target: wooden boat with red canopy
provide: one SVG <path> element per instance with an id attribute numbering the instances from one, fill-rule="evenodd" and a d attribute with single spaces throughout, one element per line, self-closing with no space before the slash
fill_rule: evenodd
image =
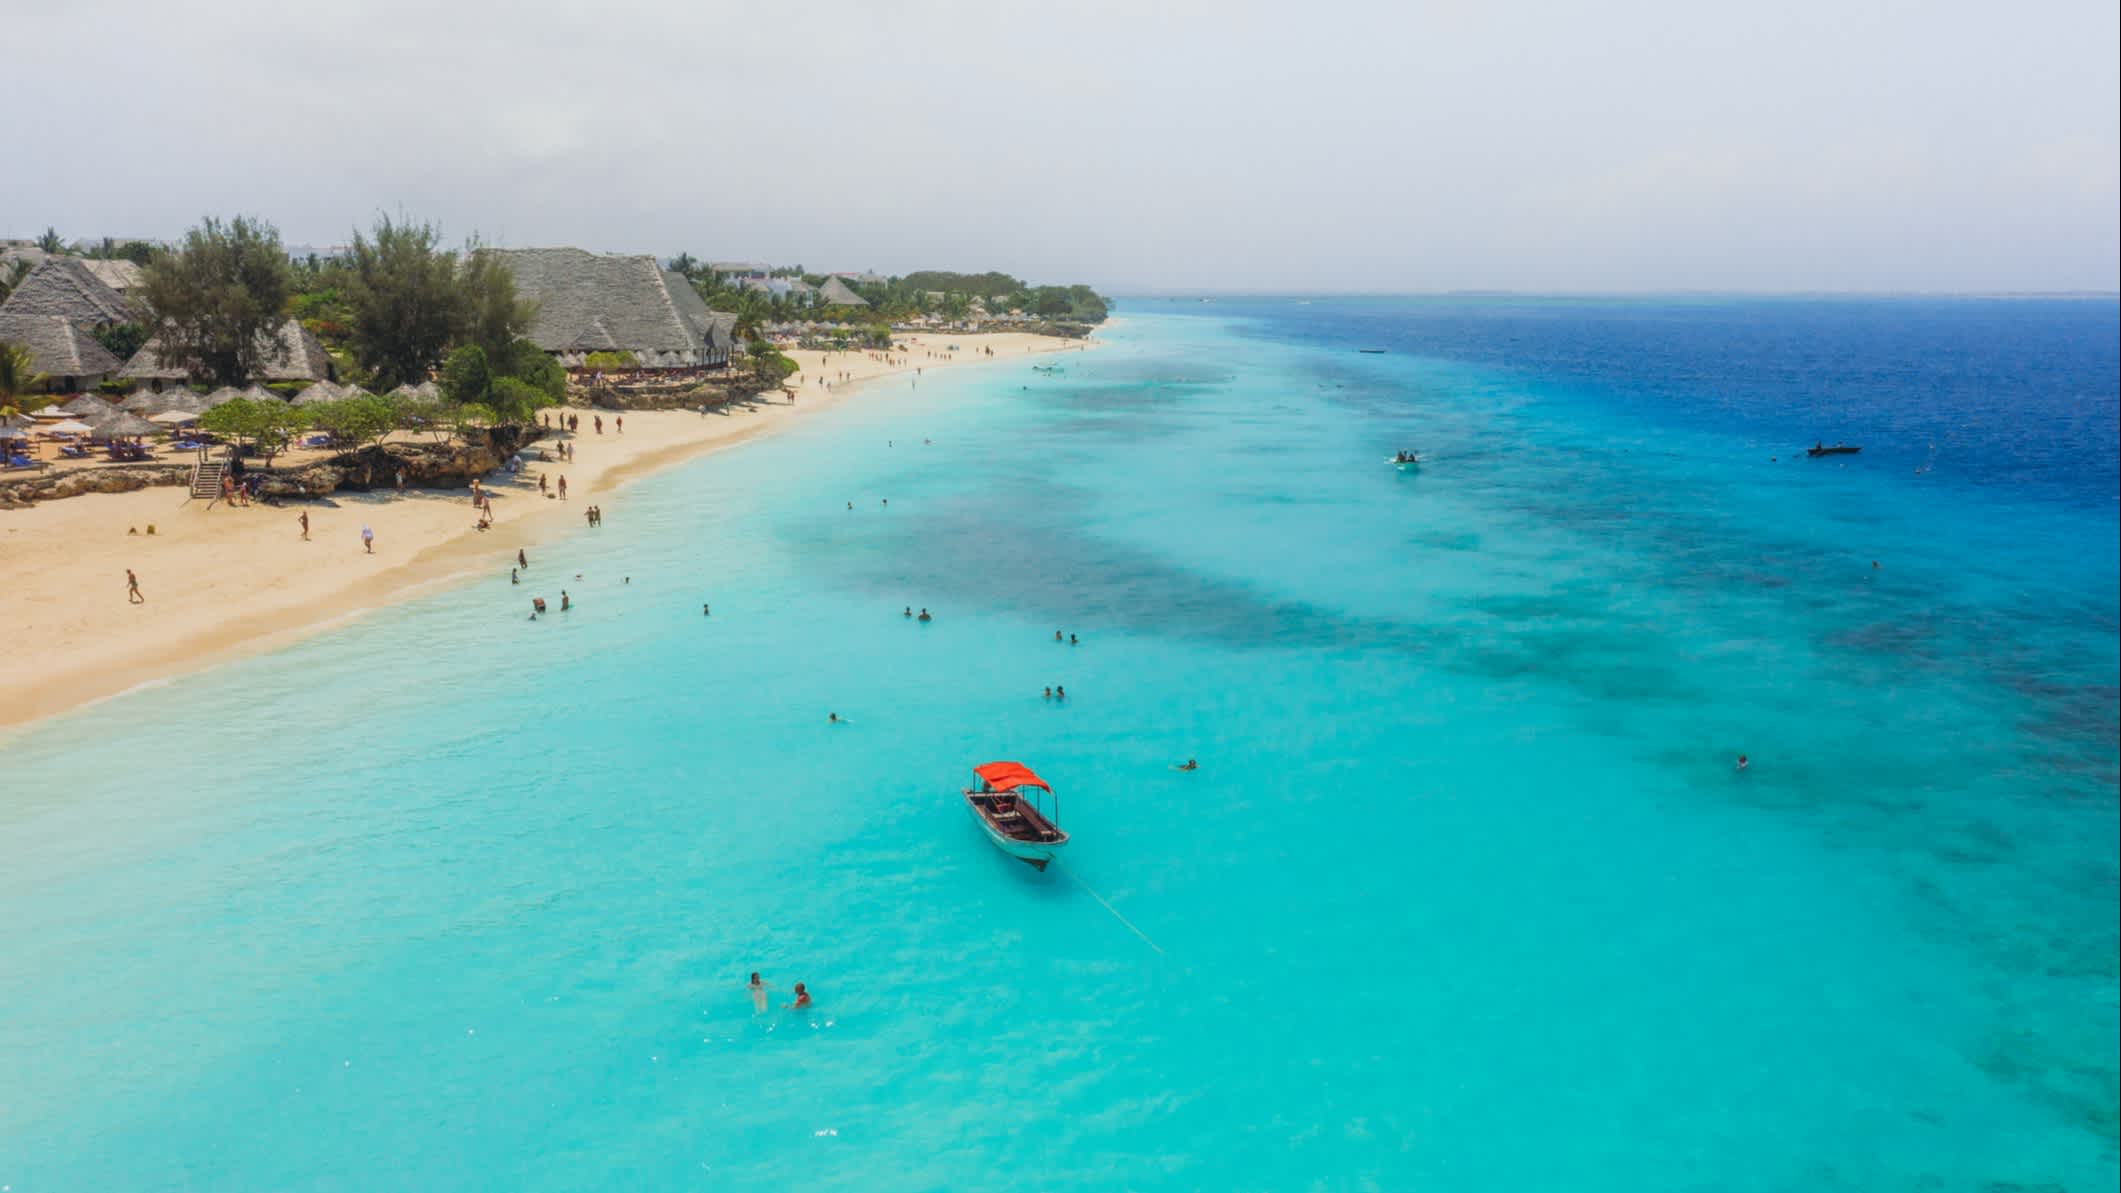
<path id="1" fill-rule="evenodd" d="M 979 785 L 962 789 L 968 809 L 996 847 L 1042 871 L 1069 838 L 1057 825 L 1058 801 L 1049 784 L 1020 762 L 998 761 L 973 768 Z M 1041 795 L 1054 797 L 1055 805 L 1050 819 L 1041 805 Z"/>

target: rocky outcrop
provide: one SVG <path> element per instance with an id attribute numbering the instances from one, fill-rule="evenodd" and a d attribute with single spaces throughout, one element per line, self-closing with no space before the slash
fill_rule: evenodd
<path id="1" fill-rule="evenodd" d="M 0 479 L 0 508 L 23 508 L 35 502 L 92 493 L 120 493 L 151 487 L 189 484 L 191 465 L 187 463 L 151 464 L 54 470 Z"/>
<path id="2" fill-rule="evenodd" d="M 622 410 L 695 409 L 701 406 L 715 407 L 750 401 L 763 392 L 778 392 L 782 387 L 781 377 L 765 366 L 741 363 L 723 371 L 664 381 L 656 379 L 651 371 L 574 388 L 574 397 L 596 407 Z"/>
<path id="3" fill-rule="evenodd" d="M 271 498 L 317 498 L 339 490 L 361 491 L 396 487 L 401 471 L 407 488 L 468 488 L 470 481 L 500 468 L 509 456 L 543 435 L 541 428 L 510 425 L 468 432 L 464 438 L 440 442 L 409 441 L 367 446 L 299 469 L 265 471 L 261 492 Z"/>

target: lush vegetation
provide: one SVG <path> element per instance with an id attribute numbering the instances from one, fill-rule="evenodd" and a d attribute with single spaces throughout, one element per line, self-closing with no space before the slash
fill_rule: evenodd
<path id="1" fill-rule="evenodd" d="M 886 325 L 925 316 L 959 321 L 1014 312 L 1049 321 L 1095 323 L 1107 318 L 1107 302 L 1088 285 L 1035 287 L 1004 273 L 967 274 L 944 271 L 919 271 L 879 282 L 843 281 L 870 305 L 866 307 L 828 304 L 806 294 L 774 295 L 754 288 L 739 280 L 720 278 L 689 253 L 679 253 L 668 266 L 689 279 L 710 309 L 736 314 L 739 339 L 753 339 L 766 323 L 802 320 L 829 323 L 869 324 L 881 319 Z M 813 288 L 823 286 L 828 275 L 806 274 L 797 266 L 769 271 L 772 277 L 797 277 Z"/>
<path id="2" fill-rule="evenodd" d="M 139 323 L 128 322 L 112 325 L 92 332 L 94 339 L 122 363 L 131 359 L 148 338 L 148 330 Z"/>
<path id="3" fill-rule="evenodd" d="M 384 215 L 368 236 L 356 231 L 346 261 L 316 269 L 317 298 L 307 305 L 312 316 L 344 317 L 345 339 L 354 361 L 379 389 L 424 380 L 454 347 L 477 346 L 491 359 L 512 360 L 511 346 L 529 322 L 531 310 L 517 298 L 512 277 L 498 259 L 471 242 L 461 254 L 440 248 L 440 231 L 432 225 L 396 221 Z"/>
<path id="4" fill-rule="evenodd" d="M 31 356 L 27 348 L 0 341 L 0 408 L 10 412 L 16 412 L 15 399 L 33 390 L 44 378 L 33 369 Z"/>
<path id="5" fill-rule="evenodd" d="M 240 384 L 260 371 L 293 290 L 293 276 L 276 229 L 268 222 L 240 215 L 225 223 L 210 217 L 189 232 L 180 248 L 156 258 L 145 268 L 145 299 L 155 314 L 149 331 L 160 340 L 163 360 L 222 385 Z"/>

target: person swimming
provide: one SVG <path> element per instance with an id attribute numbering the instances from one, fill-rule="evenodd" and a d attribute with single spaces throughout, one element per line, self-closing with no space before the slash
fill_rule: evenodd
<path id="1" fill-rule="evenodd" d="M 906 618 L 911 619 L 914 615 L 912 607 L 908 606 L 904 609 L 902 616 Z"/>
<path id="2" fill-rule="evenodd" d="M 1046 686 L 1043 691 L 1043 698 L 1050 701 L 1053 697 L 1053 690 L 1051 686 Z"/>
<path id="3" fill-rule="evenodd" d="M 1071 632 L 1068 637 L 1068 643 L 1071 645 L 1075 645 L 1079 644 L 1079 638 Z"/>
<path id="4" fill-rule="evenodd" d="M 917 620 L 924 623 L 929 622 L 933 620 L 931 614 L 923 607 L 918 615 Z"/>
<path id="5" fill-rule="evenodd" d="M 786 1005 L 786 1009 L 796 1010 L 809 1008 L 813 1002 L 803 982 L 796 982 L 793 989 L 794 995 L 793 1001 Z"/>
<path id="6" fill-rule="evenodd" d="M 846 720 L 839 717 L 835 711 L 828 714 L 828 724 L 844 724 L 851 723 Z"/>
<path id="7" fill-rule="evenodd" d="M 1175 766 L 1171 769 L 1182 772 L 1189 772 L 1199 770 L 1199 765 L 1195 759 L 1189 758 L 1184 764 Z"/>
<path id="8" fill-rule="evenodd" d="M 1062 631 L 1057 629 L 1054 633 L 1054 640 L 1057 644 L 1065 640 Z"/>
<path id="9" fill-rule="evenodd" d="M 1735 769 L 1741 772 L 1746 771 L 1749 767 L 1749 760 L 1746 754 L 1740 754 L 1737 759 Z"/>
<path id="10" fill-rule="evenodd" d="M 1064 686 L 1056 685 L 1054 691 L 1056 700 L 1066 700 L 1066 695 Z"/>

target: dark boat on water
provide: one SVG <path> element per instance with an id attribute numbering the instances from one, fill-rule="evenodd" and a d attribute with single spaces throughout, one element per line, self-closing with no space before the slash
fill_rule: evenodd
<path id="1" fill-rule="evenodd" d="M 1387 351 L 1382 348 L 1362 348 L 1358 351 L 1363 354 L 1383 354 Z"/>
<path id="2" fill-rule="evenodd" d="M 1861 445 L 1846 445 L 1837 443 L 1831 446 L 1816 444 L 1811 448 L 1807 449 L 1807 456 L 1814 458 L 1833 455 L 1856 454 L 1862 450 Z"/>

